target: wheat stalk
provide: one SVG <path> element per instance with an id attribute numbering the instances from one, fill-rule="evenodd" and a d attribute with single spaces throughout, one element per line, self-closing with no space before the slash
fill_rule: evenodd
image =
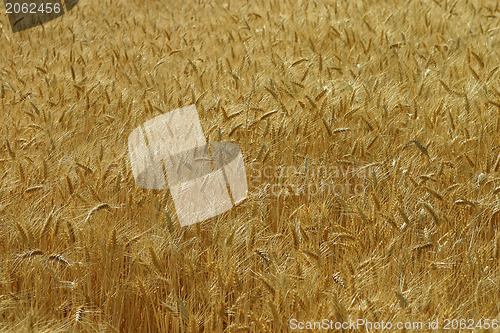
<path id="1" fill-rule="evenodd" d="M 98 205 L 91 209 L 87 215 L 86 220 L 85 218 L 85 223 L 89 221 L 89 220 L 92 215 L 100 210 L 105 209 L 109 209 L 112 207 L 108 204 L 106 203 L 102 203 Z"/>
<path id="2" fill-rule="evenodd" d="M 70 266 L 70 264 L 65 258 L 60 255 L 56 254 L 54 254 L 47 257 L 49 258 L 47 259 L 55 261 L 66 266 Z"/>
<path id="3" fill-rule="evenodd" d="M 33 257 L 38 255 L 42 255 L 43 253 L 43 251 L 39 250 L 34 250 L 26 252 L 19 256 L 23 259 L 25 259 Z"/>

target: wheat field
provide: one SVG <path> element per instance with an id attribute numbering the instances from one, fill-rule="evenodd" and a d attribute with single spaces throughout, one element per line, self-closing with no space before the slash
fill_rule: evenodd
<path id="1" fill-rule="evenodd" d="M 500 70 L 500 11 L 498 1 L 463 0 L 319 1 L 294 0 L 138 1 L 82 0 L 73 11 L 40 27 L 13 34 L 3 8 L 0 19 L 0 332 L 292 332 L 291 320 L 311 322 L 327 319 L 336 322 L 361 319 L 377 322 L 440 322 L 439 332 L 500 332 L 490 327 L 444 330 L 444 320 L 500 320 Z M 236 142 L 243 152 L 249 185 L 248 198 L 234 209 L 204 222 L 180 228 L 169 190 L 144 190 L 135 185 L 127 149 L 127 137 L 133 129 L 154 116 L 195 103 L 208 141 Z M 363 326 L 358 332 L 389 332 Z M 398 331 L 433 331 L 426 327 Z"/>

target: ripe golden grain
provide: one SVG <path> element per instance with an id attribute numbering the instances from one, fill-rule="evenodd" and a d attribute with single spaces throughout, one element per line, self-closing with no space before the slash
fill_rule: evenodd
<path id="1" fill-rule="evenodd" d="M 66 224 L 68 231 L 68 233 L 71 243 L 75 243 L 76 242 L 76 238 L 73 226 L 71 222 L 69 221 L 67 221 Z"/>
<path id="2" fill-rule="evenodd" d="M 86 217 L 85 222 L 89 222 L 88 221 L 92 215 L 99 211 L 103 209 L 109 209 L 111 208 L 109 204 L 105 203 L 101 203 L 90 210 Z"/>
<path id="3" fill-rule="evenodd" d="M 82 320 L 84 312 L 85 312 L 85 305 L 84 307 L 83 305 L 79 307 L 75 313 L 75 320 L 76 322 L 80 322 Z"/>
<path id="4" fill-rule="evenodd" d="M 47 257 L 49 258 L 47 259 L 52 260 L 64 265 L 65 266 L 70 266 L 70 264 L 65 258 L 60 255 L 56 254 L 54 254 Z"/>
<path id="5" fill-rule="evenodd" d="M 33 251 L 29 251 L 24 253 L 23 254 L 19 256 L 24 259 L 34 257 L 32 256 L 42 255 L 43 253 L 43 251 L 39 250 L 31 250 Z"/>
<path id="6" fill-rule="evenodd" d="M 345 285 L 342 278 L 341 277 L 340 272 L 336 273 L 336 274 L 332 276 L 333 281 L 342 287 L 343 288 L 345 288 Z"/>
<path id="7" fill-rule="evenodd" d="M 336 128 L 338 129 L 334 129 L 334 130 L 330 132 L 333 134 L 335 134 L 349 131 L 352 129 L 348 128 Z"/>
<path id="8" fill-rule="evenodd" d="M 7 16 L 0 17 L 2 54 L 0 62 L 0 230 L 7 226 L 0 238 L 0 292 L 8 296 L 0 310 L 0 331 L 10 332 L 33 328 L 42 331 L 78 330 L 87 331 L 162 332 L 287 331 L 290 318 L 313 320 L 321 318 L 401 322 L 412 321 L 426 322 L 435 318 L 459 318 L 471 313 L 474 318 L 492 318 L 500 298 L 498 293 L 500 244 L 498 207 L 500 159 L 500 102 L 497 45 L 500 35 L 496 1 L 328 1 L 273 1 L 265 3 L 236 0 L 218 2 L 173 0 L 168 4 L 150 0 L 121 2 L 88 0 L 62 17 L 20 34 L 11 33 Z M 148 190 L 137 187 L 130 165 L 126 142 L 132 129 L 160 114 L 195 102 L 208 141 L 233 141 L 242 149 L 249 186 L 248 199 L 230 211 L 190 227 L 180 228 L 170 190 Z M 286 177 L 276 174 L 285 169 Z"/>
<path id="9" fill-rule="evenodd" d="M 162 268 L 162 264 L 161 266 L 160 261 L 155 251 L 152 247 L 149 247 L 148 249 L 151 261 L 152 261 L 153 265 L 157 270 L 161 272 L 163 270 Z"/>
<path id="10" fill-rule="evenodd" d="M 412 246 L 412 251 L 420 251 L 426 249 L 427 249 L 433 246 L 433 244 L 429 242 L 427 243 L 426 243 L 414 246 L 413 248 Z"/>
<path id="11" fill-rule="evenodd" d="M 438 215 L 435 211 L 433 207 L 428 203 L 424 202 L 422 205 L 426 211 L 430 212 L 429 213 L 432 217 L 436 224 L 439 224 L 440 222 L 439 216 Z"/>
<path id="12" fill-rule="evenodd" d="M 28 242 L 28 237 L 26 232 L 24 228 L 17 222 L 16 221 L 15 226 L 18 231 L 19 235 L 20 235 L 22 240 L 24 244 L 27 244 Z"/>
<path id="13" fill-rule="evenodd" d="M 25 192 L 25 193 L 29 193 L 34 192 L 38 190 L 42 189 L 46 186 L 40 185 L 36 186 L 34 186 L 26 189 Z"/>

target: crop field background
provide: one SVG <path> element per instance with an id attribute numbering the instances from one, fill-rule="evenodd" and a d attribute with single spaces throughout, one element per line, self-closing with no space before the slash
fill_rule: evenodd
<path id="1" fill-rule="evenodd" d="M 327 1 L 235 0 L 219 1 L 83 0 L 71 12 L 42 26 L 13 34 L 3 8 L 0 25 L 0 332 L 289 332 L 291 319 L 304 321 L 364 319 L 381 322 L 424 322 L 448 319 L 500 319 L 500 70 L 500 10 L 498 1 L 460 0 Z M 248 198 L 232 210 L 198 224 L 180 228 L 169 190 L 143 190 L 134 183 L 127 148 L 127 137 L 134 128 L 157 115 L 195 103 L 208 140 L 238 143 L 244 155 L 249 187 Z M 478 329 L 446 331 L 500 332 L 500 330 Z"/>

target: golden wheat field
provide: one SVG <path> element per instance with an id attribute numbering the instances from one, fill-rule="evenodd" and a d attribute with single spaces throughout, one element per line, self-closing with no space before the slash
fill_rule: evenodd
<path id="1" fill-rule="evenodd" d="M 0 332 L 277 332 L 322 330 L 312 322 L 342 323 L 361 319 L 374 323 L 423 323 L 421 327 L 329 327 L 323 331 L 356 332 L 500 332 L 496 324 L 500 318 L 500 4 L 493 0 L 394 0 L 388 1 L 226 0 L 222 1 L 84 0 L 62 17 L 26 31 L 13 33 L 2 6 L 0 23 Z M 144 190 L 136 185 L 130 165 L 126 139 L 134 128 L 160 114 L 195 103 L 208 141 L 235 142 L 243 152 L 249 188 L 247 199 L 232 210 L 200 223 L 180 227 L 169 190 Z"/>

